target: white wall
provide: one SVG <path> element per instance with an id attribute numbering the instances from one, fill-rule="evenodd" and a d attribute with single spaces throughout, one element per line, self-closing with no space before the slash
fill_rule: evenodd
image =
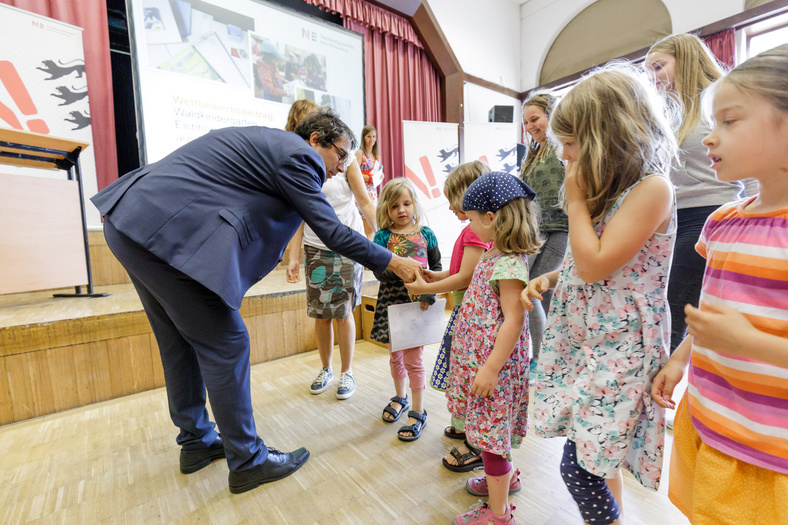
<path id="1" fill-rule="evenodd" d="M 514 0 L 428 0 L 429 5 L 458 60 L 466 73 L 517 91 L 525 91 L 537 86 L 542 64 L 552 43 L 569 21 L 596 0 L 527 0 L 520 5 Z M 744 0 L 662 0 L 670 14 L 674 33 L 691 31 L 744 11 Z"/>
<path id="2" fill-rule="evenodd" d="M 521 118 L 521 104 L 519 100 L 474 84 L 465 82 L 464 87 L 464 122 L 468 123 L 484 123 L 488 122 L 488 115 L 489 111 L 493 106 L 498 105 L 514 106 L 514 123 L 519 122 Z"/>
<path id="3" fill-rule="evenodd" d="M 744 0 L 662 0 L 669 12 L 673 23 L 673 33 L 680 33 L 693 31 L 701 27 L 742 12 L 744 8 Z"/>
<path id="4" fill-rule="evenodd" d="M 593 0 L 528 0 L 520 8 L 521 24 L 521 92 L 537 86 L 542 64 L 554 40 L 569 21 L 595 1 Z M 744 11 L 744 0 L 662 0 L 670 14 L 674 33 L 691 31 Z"/>
<path id="5" fill-rule="evenodd" d="M 427 0 L 429 5 L 435 16 L 441 29 L 465 73 L 520 92 L 520 6 L 512 0 Z"/>

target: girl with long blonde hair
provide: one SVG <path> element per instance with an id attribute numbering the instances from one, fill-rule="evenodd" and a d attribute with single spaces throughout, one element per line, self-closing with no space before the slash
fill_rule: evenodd
<path id="1" fill-rule="evenodd" d="M 683 311 L 685 304 L 698 305 L 705 262 L 695 250 L 695 243 L 708 216 L 720 205 L 743 196 L 744 184 L 739 181 L 727 182 L 718 180 L 710 166 L 702 139 L 711 129 L 703 117 L 701 99 L 705 90 L 723 74 L 722 67 L 706 45 L 697 36 L 690 34 L 676 34 L 660 40 L 651 47 L 646 57 L 645 68 L 658 88 L 681 108 L 682 118 L 675 134 L 680 147 L 680 162 L 671 172 L 670 177 L 676 189 L 678 215 L 677 234 L 672 271 L 669 279 L 668 292 L 672 324 L 670 347 L 672 353 L 686 336 L 686 324 Z"/>
<path id="2" fill-rule="evenodd" d="M 675 230 L 674 192 L 667 176 L 678 149 L 660 97 L 644 75 L 630 67 L 620 66 L 593 73 L 573 88 L 555 108 L 549 125 L 562 147 L 562 158 L 568 162 L 564 201 L 569 223 L 569 246 L 561 269 L 531 279 L 521 297 L 527 310 L 548 288 L 555 288 L 537 371 L 534 408 L 535 431 L 543 437 L 567 436 L 560 472 L 586 523 L 619 524 L 623 487 L 621 468 L 629 470 L 642 485 L 655 490 L 659 484 L 664 442 L 664 411 L 648 396 L 652 379 L 667 360 L 668 339 L 666 278 L 669 273 Z"/>

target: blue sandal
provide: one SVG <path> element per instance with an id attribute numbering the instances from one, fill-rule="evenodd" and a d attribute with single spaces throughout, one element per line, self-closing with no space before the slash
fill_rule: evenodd
<path id="1" fill-rule="evenodd" d="M 392 423 L 398 420 L 404 411 L 409 408 L 409 404 L 408 399 L 406 394 L 406 398 L 402 398 L 397 396 L 392 397 L 388 405 L 383 409 L 382 420 L 388 423 Z M 391 404 L 395 402 L 401 405 L 399 410 L 394 409 Z M 384 415 L 388 414 L 393 417 L 389 420 Z"/>
<path id="2" fill-rule="evenodd" d="M 408 418 L 413 418 L 418 421 L 414 424 L 401 427 L 398 432 L 398 437 L 400 440 L 408 442 L 417 440 L 420 436 L 422 431 L 426 425 L 427 413 L 426 408 L 423 414 L 415 411 L 408 411 Z M 403 436 L 401 432 L 411 432 L 413 436 Z"/>

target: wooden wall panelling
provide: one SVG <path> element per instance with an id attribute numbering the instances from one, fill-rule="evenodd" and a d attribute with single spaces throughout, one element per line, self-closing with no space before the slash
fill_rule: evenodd
<path id="1" fill-rule="evenodd" d="M 257 316 L 243 319 L 247 329 L 250 342 L 250 361 L 253 365 L 262 361 L 262 346 L 259 340 L 259 332 L 257 320 Z"/>
<path id="2" fill-rule="evenodd" d="M 131 359 L 132 385 L 133 392 L 141 392 L 155 388 L 153 368 L 153 361 L 154 357 L 160 361 L 158 351 L 154 354 L 149 344 L 149 339 L 145 333 L 144 335 L 131 336 L 127 338 L 129 353 Z"/>
<path id="3" fill-rule="evenodd" d="M 81 371 L 90 369 L 91 365 L 91 353 L 88 345 L 75 345 L 73 354 L 74 358 L 75 367 L 77 371 L 76 377 L 77 389 L 77 406 L 84 406 L 96 402 L 92 383 L 89 377 L 85 376 Z"/>
<path id="4" fill-rule="evenodd" d="M 29 354 L 29 380 L 32 386 L 31 390 L 33 403 L 33 410 L 36 416 L 55 412 L 55 403 L 54 398 L 56 394 L 56 387 L 50 372 L 47 356 L 46 352 L 34 352 Z"/>
<path id="5" fill-rule="evenodd" d="M 103 286 L 119 284 L 129 284 L 131 281 L 126 271 L 108 247 L 102 230 L 90 230 L 88 234 L 92 275 L 95 286 Z"/>
<path id="6" fill-rule="evenodd" d="M 73 352 L 73 346 L 54 348 L 46 351 L 50 373 L 50 377 L 54 379 L 56 392 L 55 397 L 54 411 L 58 412 L 78 406 L 78 399 L 77 372 Z"/>
<path id="7" fill-rule="evenodd" d="M 14 421 L 15 421 L 13 408 L 11 400 L 11 392 L 9 380 L 9 373 L 6 365 L 7 357 L 0 357 L 0 426 L 5 425 Z"/>
<path id="8" fill-rule="evenodd" d="M 9 386 L 9 394 L 12 401 L 12 408 L 14 421 L 19 421 L 36 417 L 35 407 L 33 400 L 33 385 L 30 380 L 30 369 L 31 365 L 30 361 L 29 354 L 21 354 L 8 357 L 5 359 Z"/>
<path id="9" fill-rule="evenodd" d="M 90 384 L 94 402 L 104 401 L 113 398 L 112 374 L 110 364 L 110 359 L 106 340 L 88 344 L 90 359 L 90 364 L 86 371 L 87 379 Z"/>
<path id="10" fill-rule="evenodd" d="M 133 378 L 134 374 L 129 338 L 125 337 L 106 341 L 107 359 L 112 398 L 116 398 L 132 394 L 142 390 L 135 390 Z"/>

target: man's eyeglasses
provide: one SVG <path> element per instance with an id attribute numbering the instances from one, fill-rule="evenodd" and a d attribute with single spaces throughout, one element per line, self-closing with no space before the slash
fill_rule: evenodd
<path id="1" fill-rule="evenodd" d="M 340 148 L 335 144 L 331 141 L 331 145 L 336 149 L 339 154 L 339 160 L 340 164 L 342 164 L 344 169 L 348 168 L 352 162 L 354 157 L 346 152 Z"/>

